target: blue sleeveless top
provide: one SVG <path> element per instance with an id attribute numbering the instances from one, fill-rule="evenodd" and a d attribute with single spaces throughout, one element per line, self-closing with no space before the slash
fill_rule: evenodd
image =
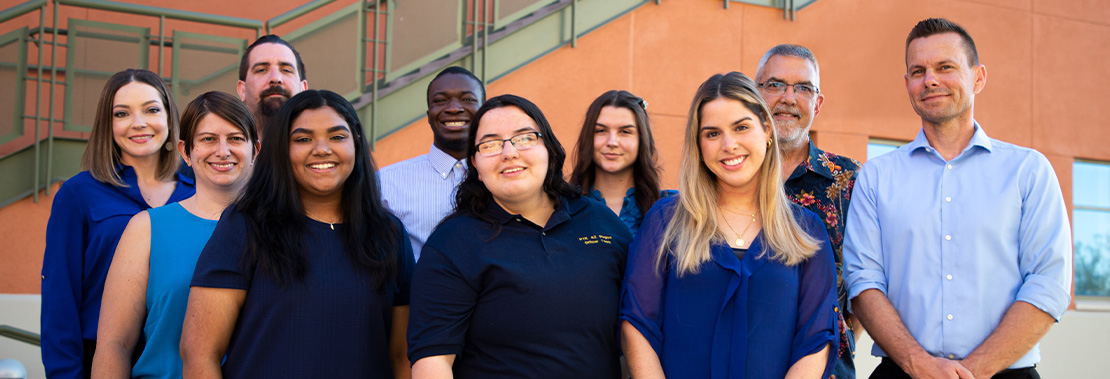
<path id="1" fill-rule="evenodd" d="M 200 254 L 216 226 L 218 220 L 208 220 L 191 214 L 178 203 L 174 203 L 148 210 L 151 221 L 151 239 L 149 269 L 146 296 L 147 313 L 143 333 L 146 344 L 138 360 L 132 369 L 132 378 L 182 378 L 182 361 L 180 357 L 179 346 L 193 271 Z"/>

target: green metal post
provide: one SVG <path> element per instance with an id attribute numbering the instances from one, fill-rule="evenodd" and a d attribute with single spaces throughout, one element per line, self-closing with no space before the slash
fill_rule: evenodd
<path id="1" fill-rule="evenodd" d="M 159 28 L 158 51 L 158 69 L 157 71 L 160 76 L 163 76 L 163 65 L 164 43 L 165 33 L 164 35 L 165 23 L 166 16 L 164 14 L 159 17 L 160 21 Z"/>
<path id="2" fill-rule="evenodd" d="M 377 125 L 377 121 L 378 91 L 379 44 L 380 40 L 379 22 L 381 15 L 381 1 L 377 1 L 374 10 L 374 30 L 373 67 L 371 72 L 372 76 L 372 100 L 370 112 L 371 112 L 371 125 L 372 135 L 374 134 L 373 130 Z M 376 138 L 371 138 L 371 150 L 376 149 Z"/>
<path id="3" fill-rule="evenodd" d="M 478 64 L 477 60 L 478 58 L 478 19 L 478 0 L 471 0 L 470 3 L 473 7 L 471 24 L 472 34 L 472 39 L 471 70 L 477 70 Z M 484 81 L 484 77 L 480 78 Z M 485 0 L 482 0 L 484 4 Z"/>
<path id="4" fill-rule="evenodd" d="M 44 4 L 40 9 L 38 40 L 38 51 L 36 85 L 35 114 L 35 120 L 34 153 L 35 157 L 33 185 L 33 202 L 37 204 L 39 197 L 39 179 L 41 163 L 40 143 L 41 129 L 41 96 L 42 90 L 43 62 L 43 50 L 45 46 L 45 32 L 44 28 L 45 20 L 46 5 Z M 47 178 L 47 186 L 49 186 L 49 181 Z"/>
<path id="5" fill-rule="evenodd" d="M 577 33 L 576 29 L 577 25 L 577 0 L 571 0 L 571 47 L 576 49 L 577 45 Z"/>
<path id="6" fill-rule="evenodd" d="M 46 195 L 50 196 L 50 182 L 52 175 L 55 120 L 55 94 L 57 82 L 57 53 L 59 5 L 59 0 L 54 0 L 53 19 L 53 33 L 51 49 L 51 78 L 50 95 L 48 115 L 49 120 L 48 125 L 47 156 L 45 180 L 46 180 Z"/>
<path id="7" fill-rule="evenodd" d="M 492 24 L 489 19 L 490 15 L 489 6 L 493 0 L 483 0 L 482 11 L 482 26 L 483 40 L 482 49 L 481 70 L 483 83 L 487 78 L 487 72 L 486 68 L 487 66 L 489 29 Z"/>

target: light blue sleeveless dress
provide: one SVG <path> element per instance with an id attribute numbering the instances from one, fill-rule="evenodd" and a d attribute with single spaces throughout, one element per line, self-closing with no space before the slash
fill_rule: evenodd
<path id="1" fill-rule="evenodd" d="M 146 344 L 138 360 L 132 369 L 132 378 L 182 378 L 182 363 L 179 351 L 180 340 L 193 272 L 199 256 L 217 224 L 217 220 L 208 220 L 191 214 L 178 203 L 174 203 L 148 210 L 151 221 L 151 238 L 149 272 L 146 296 L 147 313 L 142 336 Z"/>

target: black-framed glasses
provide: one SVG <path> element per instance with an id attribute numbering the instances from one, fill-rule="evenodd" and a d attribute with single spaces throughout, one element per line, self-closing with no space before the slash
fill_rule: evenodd
<path id="1" fill-rule="evenodd" d="M 519 134 L 508 139 L 498 140 L 488 140 L 477 144 L 477 153 L 482 156 L 494 156 L 502 153 L 505 141 L 511 143 L 516 150 L 525 150 L 535 146 L 540 142 L 542 135 L 539 131 L 532 131 Z"/>
<path id="2" fill-rule="evenodd" d="M 785 93 L 788 87 L 792 87 L 796 96 L 807 98 L 812 98 L 820 93 L 820 89 L 813 85 L 804 83 L 789 84 L 776 81 L 767 81 L 759 84 L 759 86 L 765 93 L 773 95 L 781 95 Z"/>

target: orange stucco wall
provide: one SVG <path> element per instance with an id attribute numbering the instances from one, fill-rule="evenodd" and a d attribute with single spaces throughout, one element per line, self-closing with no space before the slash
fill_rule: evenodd
<path id="1" fill-rule="evenodd" d="M 761 54 L 777 43 L 796 43 L 810 47 L 820 60 L 825 105 L 813 128 L 819 147 L 864 161 L 868 137 L 910 141 L 920 128 L 920 121 L 910 108 L 904 86 L 904 38 L 914 23 L 927 17 L 947 17 L 965 26 L 976 40 L 982 62 L 988 67 L 988 84 L 977 100 L 976 117 L 991 137 L 1038 149 L 1048 156 L 1057 171 L 1069 209 L 1071 204 L 1071 168 L 1074 157 L 1110 161 L 1110 129 L 1103 126 L 1110 113 L 1099 101 L 1110 84 L 1110 20 L 1110 3 L 1092 0 L 949 0 L 945 1 L 821 0 L 799 12 L 795 21 L 784 20 L 779 9 L 733 3 L 727 11 L 719 0 L 665 0 L 660 5 L 646 4 L 579 39 L 577 48 L 566 46 L 488 85 L 489 95 L 513 93 L 533 100 L 545 112 L 566 149 L 572 150 L 585 110 L 594 97 L 609 89 L 626 89 L 646 99 L 664 168 L 664 186 L 673 188 L 677 183 L 677 167 L 690 98 L 698 85 L 712 74 L 732 70 L 753 74 Z M 4 246 L 3 261 L 28 260 L 17 264 L 0 264 L 0 293 L 37 293 L 43 234 L 50 198 L 33 205 L 27 200 L 0 210 L 0 232 Z M 375 156 L 381 166 L 427 152 L 432 134 L 422 119 L 380 141 Z M 227 1 L 198 1 L 189 4 L 156 0 L 162 5 L 266 19 L 293 7 L 274 5 L 274 12 L 256 8 L 229 11 Z"/>

